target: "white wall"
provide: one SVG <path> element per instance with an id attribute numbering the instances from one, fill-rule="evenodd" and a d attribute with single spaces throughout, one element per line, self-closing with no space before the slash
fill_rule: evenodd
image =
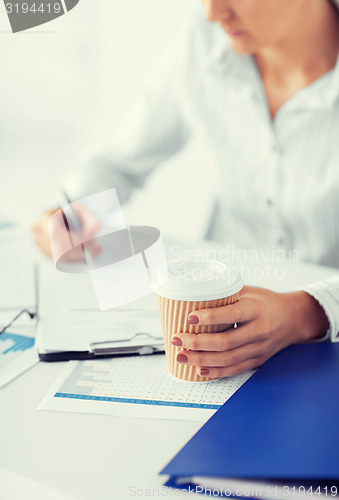
<path id="1" fill-rule="evenodd" d="M 17 218 L 29 222 L 44 208 L 54 202 L 54 189 L 62 175 L 71 168 L 77 155 L 86 147 L 109 135 L 110 131 L 119 124 L 131 98 L 138 89 L 138 82 L 160 56 L 162 51 L 187 19 L 196 0 L 80 0 L 78 6 L 65 16 L 33 30 L 16 34 L 10 32 L 5 10 L 0 8 L 1 71 L 0 138 L 0 218 Z M 205 198 L 207 177 L 204 171 L 209 155 L 193 145 L 189 150 L 157 172 L 144 191 L 137 196 L 126 212 L 129 223 L 152 223 L 171 235 L 198 238 L 211 201 Z M 201 173 L 200 179 L 193 188 L 190 177 L 198 168 Z"/>

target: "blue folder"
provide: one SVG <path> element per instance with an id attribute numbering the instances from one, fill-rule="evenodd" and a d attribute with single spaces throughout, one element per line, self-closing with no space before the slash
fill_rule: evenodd
<path id="1" fill-rule="evenodd" d="M 198 476 L 208 478 L 237 478 L 266 481 L 322 481 L 329 484 L 338 484 L 339 476 L 339 344 L 319 343 L 289 347 L 266 362 L 212 417 L 160 473 L 171 476 L 167 486 L 175 486 L 189 483 L 189 478 Z"/>

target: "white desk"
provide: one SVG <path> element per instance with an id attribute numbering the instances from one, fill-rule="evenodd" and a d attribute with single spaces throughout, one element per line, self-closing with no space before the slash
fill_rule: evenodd
<path id="1" fill-rule="evenodd" d="M 152 489 L 161 489 L 164 479 L 156 475 L 160 469 L 199 428 L 200 424 L 190 422 L 110 417 L 85 414 L 77 414 L 37 411 L 36 409 L 52 384 L 64 368 L 65 363 L 51 364 L 40 363 L 0 392 L 0 467 L 78 498 L 92 500 L 122 500 L 132 498 L 148 498 L 146 489 L 151 490 L 151 497 L 161 497 L 161 491 L 152 493 Z M 275 282 L 266 278 L 258 282 L 252 277 L 247 284 L 255 284 L 282 291 L 291 290 L 303 284 L 332 275 L 339 271 L 315 266 L 290 264 L 286 268 L 286 276 L 284 280 Z M 20 500 L 16 493 L 17 483 L 13 481 L 13 489 L 2 497 L 0 485 L 0 498 Z M 39 499 L 28 494 L 23 500 Z M 186 498 L 186 495 L 180 494 L 179 498 Z M 141 491 L 131 490 L 134 487 Z"/>

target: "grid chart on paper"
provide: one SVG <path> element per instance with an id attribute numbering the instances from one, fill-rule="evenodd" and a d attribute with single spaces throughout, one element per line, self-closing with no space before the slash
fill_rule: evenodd
<path id="1" fill-rule="evenodd" d="M 73 370 L 54 395 L 55 398 L 62 398 L 94 401 L 177 407 L 213 409 L 217 409 L 251 376 L 252 372 L 247 372 L 238 376 L 206 382 L 187 382 L 176 379 L 170 375 L 167 369 L 166 360 L 164 355 L 116 358 L 105 360 L 98 360 L 78 361 Z"/>
<path id="2" fill-rule="evenodd" d="M 34 338 L 12 333 L 5 332 L 0 335 L 0 368 L 11 361 L 17 357 L 25 351 L 32 348 L 34 345 L 35 340 Z"/>

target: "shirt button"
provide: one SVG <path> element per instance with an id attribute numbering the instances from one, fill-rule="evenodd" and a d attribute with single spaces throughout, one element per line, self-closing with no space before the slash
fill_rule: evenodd
<path id="1" fill-rule="evenodd" d="M 273 205 L 273 201 L 271 199 L 267 199 L 266 202 L 268 207 L 271 207 Z"/>
<path id="2" fill-rule="evenodd" d="M 279 239 L 278 237 L 278 245 L 279 245 L 281 246 L 285 244 L 285 240 L 284 237 L 280 237 Z"/>

